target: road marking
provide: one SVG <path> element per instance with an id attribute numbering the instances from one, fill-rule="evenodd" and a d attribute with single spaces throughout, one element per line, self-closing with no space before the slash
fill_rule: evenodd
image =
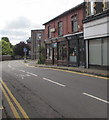
<path id="1" fill-rule="evenodd" d="M 19 115 L 16 109 L 12 103 L 6 92 L 4 88 L 0 86 L 3 92 L 3 93 L 5 96 L 7 100 L 12 111 L 15 117 L 15 118 L 19 118 L 21 120 Z"/>
<path id="2" fill-rule="evenodd" d="M 24 70 L 20 70 L 18 71 L 25 72 Z"/>
<path id="3" fill-rule="evenodd" d="M 102 79 L 109 79 L 109 78 L 105 77 L 103 77 L 95 75 L 84 73 L 76 72 L 74 71 L 64 70 L 52 68 L 45 68 L 43 69 L 48 69 L 60 71 L 67 72 L 71 73 L 78 74 L 86 76 L 94 77 Z"/>
<path id="4" fill-rule="evenodd" d="M 28 72 L 26 72 L 26 73 L 37 77 L 38 75 Z"/>
<path id="5" fill-rule="evenodd" d="M 31 76 L 28 74 L 26 74 L 26 76 Z"/>
<path id="6" fill-rule="evenodd" d="M 12 99 L 16 105 L 19 109 L 25 119 L 30 120 L 28 116 L 20 104 L 13 95 L 5 83 L 1 80 L 2 85 L 3 85 Z"/>
<path id="7" fill-rule="evenodd" d="M 1 107 L 0 106 L 0 110 L 3 110 L 5 108 Z"/>
<path id="8" fill-rule="evenodd" d="M 72 73 L 76 74 L 80 74 L 81 75 L 93 77 L 103 79 L 107 79 L 105 80 L 109 79 L 108 77 L 104 77 L 90 74 L 86 73 L 82 73 L 73 71 L 65 70 L 60 69 L 50 68 L 43 67 L 43 69 L 48 69 L 60 71 Z M 39 67 L 41 66 L 32 66 L 28 64 L 26 64 L 22 63 L 25 65 L 29 67 L 29 66 L 32 67 L 36 67 L 34 68 Z"/>
<path id="9" fill-rule="evenodd" d="M 62 87 L 66 87 L 67 86 L 60 83 L 56 82 L 46 78 L 42 78 L 45 80 L 53 83 L 58 85 Z"/>
<path id="10" fill-rule="evenodd" d="M 13 67 L 8 64 L 8 67 L 11 68 Z"/>
<path id="11" fill-rule="evenodd" d="M 85 95 L 91 97 L 95 99 L 103 102 L 109 104 L 109 102 L 100 98 L 87 93 L 82 93 Z"/>

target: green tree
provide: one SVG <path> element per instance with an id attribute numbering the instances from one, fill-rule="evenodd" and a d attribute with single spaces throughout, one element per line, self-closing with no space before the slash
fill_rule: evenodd
<path id="1" fill-rule="evenodd" d="M 40 46 L 38 51 L 39 53 L 38 65 L 39 64 L 44 64 L 45 62 L 45 47 L 44 46 Z"/>
<path id="2" fill-rule="evenodd" d="M 12 55 L 13 51 L 11 47 L 10 49 L 10 43 L 5 41 L 6 40 L 0 40 L 0 49 L 1 47 L 0 54 L 3 55 Z"/>
<path id="3" fill-rule="evenodd" d="M 1 40 L 3 40 L 9 43 L 10 44 L 10 48 L 14 49 L 13 48 L 13 46 L 10 42 L 9 38 L 7 37 L 2 37 Z"/>
<path id="4" fill-rule="evenodd" d="M 24 52 L 23 49 L 26 48 L 27 50 L 27 57 L 29 53 L 28 53 L 30 49 L 28 45 L 26 44 L 24 43 L 26 42 L 21 42 L 17 44 L 14 46 L 14 53 L 17 57 L 17 55 L 23 57 L 24 56 Z"/>
<path id="5" fill-rule="evenodd" d="M 9 38 L 7 37 L 3 37 L 0 39 L 10 43 Z"/>

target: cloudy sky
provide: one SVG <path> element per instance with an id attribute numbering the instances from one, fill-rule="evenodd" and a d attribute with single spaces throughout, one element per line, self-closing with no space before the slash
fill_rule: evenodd
<path id="1" fill-rule="evenodd" d="M 0 38 L 5 36 L 9 38 L 11 43 L 14 45 L 17 43 L 19 43 L 21 41 L 26 41 L 31 35 L 31 30 L 43 28 L 45 27 L 42 24 L 46 22 L 60 14 L 73 7 L 83 2 L 83 0 L 1 0 L 0 3 L 1 4 L 0 9 Z"/>

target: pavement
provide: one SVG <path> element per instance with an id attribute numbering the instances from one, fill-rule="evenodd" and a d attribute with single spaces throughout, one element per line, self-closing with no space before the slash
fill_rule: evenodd
<path id="1" fill-rule="evenodd" d="M 73 71 L 78 72 L 91 74 L 104 77 L 108 77 L 109 79 L 109 71 L 108 70 L 98 69 L 92 68 L 94 69 L 90 68 L 89 69 L 82 67 L 71 67 L 63 66 L 49 65 L 41 64 L 37 64 L 37 61 L 35 60 L 27 60 L 26 64 L 30 65 L 31 66 L 39 67 L 52 68 L 64 70 Z"/>

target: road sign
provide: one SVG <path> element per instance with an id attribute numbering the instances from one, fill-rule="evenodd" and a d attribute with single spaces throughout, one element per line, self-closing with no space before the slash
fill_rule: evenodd
<path id="1" fill-rule="evenodd" d="M 27 49 L 25 48 L 22 50 L 25 52 L 27 52 Z"/>

